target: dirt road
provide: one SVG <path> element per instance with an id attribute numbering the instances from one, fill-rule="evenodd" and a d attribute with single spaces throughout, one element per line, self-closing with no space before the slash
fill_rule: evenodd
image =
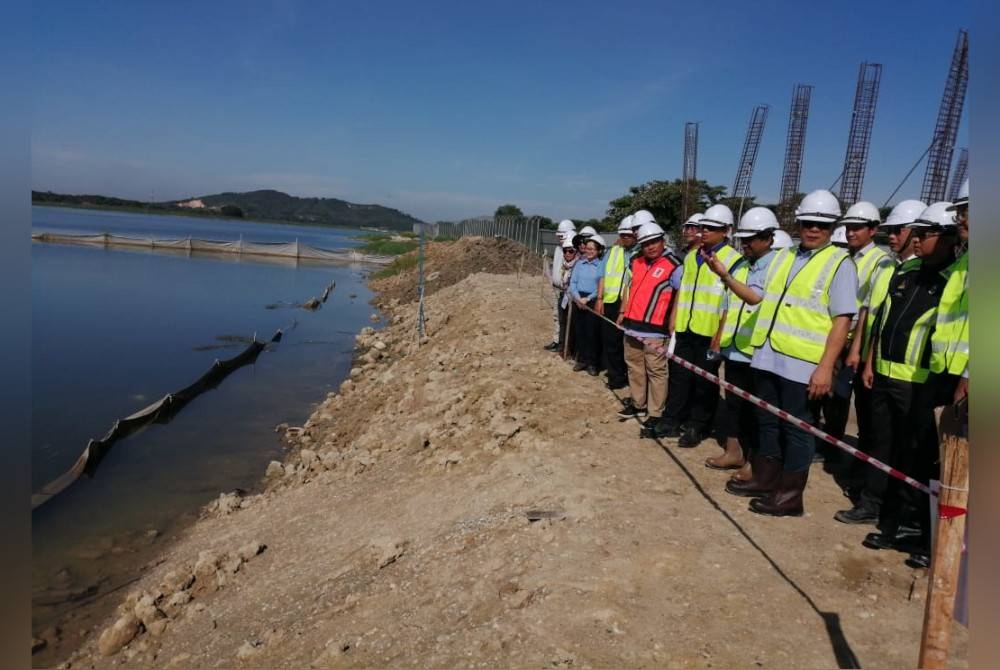
<path id="1" fill-rule="evenodd" d="M 638 424 L 617 420 L 618 399 L 600 383 L 542 349 L 552 331 L 544 281 L 528 276 L 476 274 L 428 298 L 428 339 L 417 345 L 414 306 L 396 307 L 387 331 L 361 334 L 358 367 L 340 393 L 324 400 L 302 432 L 291 430 L 288 460 L 270 467 L 266 491 L 242 499 L 225 495 L 145 579 L 123 605 L 119 621 L 109 620 L 71 661 L 72 667 L 275 668 L 435 667 L 864 668 L 916 667 L 927 575 L 903 566 L 904 555 L 867 550 L 859 544 L 870 526 L 844 526 L 831 519 L 846 501 L 828 476 L 814 466 L 803 518 L 773 519 L 749 513 L 746 501 L 723 492 L 726 475 L 701 465 L 718 447 L 708 441 L 692 451 L 638 438 Z M 957 629 L 952 667 L 966 668 L 967 631 Z"/>

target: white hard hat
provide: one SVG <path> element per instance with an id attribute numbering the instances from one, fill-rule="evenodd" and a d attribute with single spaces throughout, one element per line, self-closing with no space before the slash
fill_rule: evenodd
<path id="1" fill-rule="evenodd" d="M 585 238 L 589 238 L 597 234 L 597 231 L 593 227 L 588 225 L 580 229 L 579 234 L 585 237 Z"/>
<path id="2" fill-rule="evenodd" d="M 860 201 L 849 207 L 840 222 L 844 224 L 859 223 L 864 223 L 870 226 L 877 225 L 881 222 L 881 217 L 878 209 L 874 204 L 864 201 Z"/>
<path id="3" fill-rule="evenodd" d="M 760 232 L 778 228 L 778 222 L 773 212 L 769 209 L 765 207 L 760 206 L 751 208 L 741 217 L 739 227 L 734 233 L 734 237 L 740 238 L 753 236 Z"/>
<path id="4" fill-rule="evenodd" d="M 969 180 L 967 177 L 960 186 L 957 198 L 950 208 L 952 211 L 963 206 L 968 206 L 969 198 Z"/>
<path id="5" fill-rule="evenodd" d="M 556 230 L 560 233 L 575 232 L 576 228 L 574 222 L 568 219 L 563 219 L 565 220 L 560 221 Z"/>
<path id="6" fill-rule="evenodd" d="M 846 233 L 846 226 L 842 225 L 838 225 L 833 231 L 831 238 L 831 242 L 836 245 L 840 245 L 847 246 L 848 244 Z"/>
<path id="7" fill-rule="evenodd" d="M 773 241 L 771 247 L 772 250 L 776 250 L 780 249 L 789 248 L 793 246 L 792 238 L 784 230 L 776 229 L 773 234 Z"/>
<path id="8" fill-rule="evenodd" d="M 654 221 L 650 221 L 641 225 L 637 232 L 637 241 L 641 244 L 647 241 L 659 238 L 663 238 L 665 234 L 662 228 Z"/>
<path id="9" fill-rule="evenodd" d="M 573 239 L 572 236 L 566 236 L 562 241 L 561 247 L 564 249 L 568 248 L 571 249 L 575 249 L 576 248 L 573 243 Z"/>
<path id="10" fill-rule="evenodd" d="M 619 234 L 624 234 L 622 233 L 631 234 L 635 226 L 633 222 L 633 215 L 628 215 L 622 219 L 617 229 Z"/>
<path id="11" fill-rule="evenodd" d="M 688 218 L 683 225 L 686 226 L 692 225 L 695 226 L 699 226 L 701 221 L 705 215 L 701 213 L 695 213 Z"/>
<path id="12" fill-rule="evenodd" d="M 601 235 L 595 233 L 588 238 L 586 242 L 593 242 L 597 244 L 602 247 L 606 247 L 607 245 L 604 239 Z"/>
<path id="13" fill-rule="evenodd" d="M 904 226 L 913 222 L 928 206 L 921 201 L 910 199 L 898 203 L 893 209 L 882 226 L 883 229 L 892 226 Z"/>
<path id="14" fill-rule="evenodd" d="M 953 212 L 951 202 L 942 201 L 934 203 L 926 208 L 908 227 L 918 228 L 939 227 L 947 227 L 956 225 L 955 215 Z"/>
<path id="15" fill-rule="evenodd" d="M 731 209 L 722 203 L 710 206 L 699 221 L 698 226 L 705 225 L 720 227 L 732 226 L 734 219 Z"/>
<path id="16" fill-rule="evenodd" d="M 632 223 L 634 227 L 639 227 L 646 223 L 651 222 L 655 223 L 656 221 L 654 216 L 648 210 L 639 210 L 632 215 Z"/>
<path id="17" fill-rule="evenodd" d="M 841 217 L 841 209 L 838 200 L 829 190 L 820 189 L 807 194 L 796 209 L 795 214 L 796 221 L 812 221 L 831 224 Z"/>

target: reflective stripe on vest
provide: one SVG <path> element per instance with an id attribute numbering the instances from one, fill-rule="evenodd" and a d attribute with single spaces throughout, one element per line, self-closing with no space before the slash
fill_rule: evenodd
<path id="1" fill-rule="evenodd" d="M 887 260 L 891 263 L 892 259 L 884 250 L 874 247 L 867 253 L 861 257 L 860 261 L 855 260 L 855 264 L 857 269 L 859 290 L 859 308 L 866 301 L 871 290 L 871 285 L 872 279 L 877 267 L 884 266 L 883 261 Z"/>
<path id="2" fill-rule="evenodd" d="M 717 332 L 721 315 L 721 308 L 726 288 L 720 277 L 713 272 L 705 263 L 697 264 L 697 250 L 685 256 L 681 287 L 678 294 L 676 324 L 676 332 L 691 332 L 711 338 Z M 726 243 L 714 253 L 728 271 L 742 258 L 741 254 Z"/>
<path id="3" fill-rule="evenodd" d="M 915 383 L 922 383 L 926 381 L 930 371 L 927 367 L 922 367 L 921 363 L 933 328 L 937 309 L 933 308 L 926 311 L 917 318 L 908 336 L 904 362 L 886 360 L 883 356 L 880 335 L 875 354 L 875 371 L 882 375 L 893 379 Z M 892 297 L 888 294 L 884 302 L 883 314 L 888 316 L 892 307 Z M 886 328 L 883 322 L 882 329 Z"/>
<path id="4" fill-rule="evenodd" d="M 661 328 L 666 322 L 673 292 L 669 279 L 677 266 L 668 256 L 661 256 L 650 266 L 642 256 L 634 259 L 631 266 L 632 279 L 630 284 L 627 309 L 624 318 L 636 323 L 642 323 Z"/>
<path id="5" fill-rule="evenodd" d="M 900 264 L 891 256 L 887 255 L 886 260 L 878 265 L 873 272 L 870 290 L 866 301 L 868 308 L 866 319 L 863 344 L 861 352 L 861 359 L 866 360 L 871 343 L 872 333 L 877 312 L 884 302 L 887 296 L 891 279 L 898 272 L 904 272 L 921 263 L 919 258 L 911 258 Z"/>
<path id="6" fill-rule="evenodd" d="M 781 354 L 818 364 L 822 357 L 833 321 L 829 313 L 830 287 L 841 263 L 851 260 L 846 252 L 831 244 L 813 253 L 789 282 L 789 277 L 796 255 L 795 249 L 784 249 L 778 252 L 768 269 L 764 297 L 757 310 L 757 318 L 751 342 L 752 347 L 759 347 L 769 340 L 773 349 Z"/>
<path id="7" fill-rule="evenodd" d="M 757 305 L 749 305 L 734 292 L 730 292 L 728 310 L 720 341 L 720 348 L 724 349 L 732 343 L 738 351 L 750 357 L 754 351 L 751 341 L 754 328 L 756 321 Z M 731 274 L 738 281 L 745 284 L 749 276 L 750 266 L 749 262 L 743 262 L 738 265 Z"/>
<path id="8" fill-rule="evenodd" d="M 961 375 L 967 368 L 969 356 L 968 295 L 968 254 L 966 251 L 949 269 L 950 274 L 939 304 L 936 319 L 936 326 L 931 338 L 931 351 L 930 370 L 935 373 L 947 373 L 953 375 Z"/>
<path id="9" fill-rule="evenodd" d="M 621 245 L 614 245 L 608 250 L 605 267 L 603 303 L 614 303 L 620 299 L 626 267 L 626 250 Z"/>

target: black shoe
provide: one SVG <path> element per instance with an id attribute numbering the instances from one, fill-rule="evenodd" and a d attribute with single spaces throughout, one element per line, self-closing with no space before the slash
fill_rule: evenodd
<path id="1" fill-rule="evenodd" d="M 608 382 L 604 385 L 610 390 L 618 390 L 623 389 L 628 387 L 628 384 L 624 382 L 614 383 Z"/>
<path id="2" fill-rule="evenodd" d="M 698 446 L 702 440 L 702 432 L 696 429 L 688 428 L 680 435 L 677 446 L 681 448 L 693 448 Z"/>
<path id="3" fill-rule="evenodd" d="M 578 372 L 584 370 L 588 367 L 585 363 L 579 362 L 578 362 L 574 365 L 573 370 L 574 372 Z"/>
<path id="4" fill-rule="evenodd" d="M 545 351 L 555 352 L 560 350 L 560 345 L 556 342 L 552 342 L 544 347 Z"/>
<path id="5" fill-rule="evenodd" d="M 850 509 L 838 511 L 834 516 L 834 519 L 845 524 L 857 524 L 876 523 L 879 515 L 878 509 L 871 505 L 860 503 Z"/>
<path id="6" fill-rule="evenodd" d="M 657 438 L 675 438 L 681 436 L 681 429 L 677 425 L 665 422 L 661 419 L 653 428 L 653 436 Z"/>
<path id="7" fill-rule="evenodd" d="M 909 567 L 916 569 L 924 569 L 929 568 L 930 562 L 930 556 L 924 553 L 913 553 L 903 562 Z"/>
<path id="8" fill-rule="evenodd" d="M 647 417 L 647 412 L 645 408 L 637 408 L 631 398 L 625 400 L 623 408 L 617 412 L 617 416 L 623 419 L 638 418 Z"/>
<path id="9" fill-rule="evenodd" d="M 649 415 L 642 423 L 643 427 L 652 430 L 655 426 L 660 420 L 660 417 Z"/>
<path id="10" fill-rule="evenodd" d="M 595 377 L 599 374 L 597 368 L 594 366 L 588 366 L 586 369 L 587 373 L 591 376 L 595 376 Z"/>
<path id="11" fill-rule="evenodd" d="M 919 534 L 903 533 L 890 534 L 873 532 L 866 535 L 865 539 L 862 541 L 862 545 L 870 549 L 883 550 L 894 550 L 902 553 L 917 554 L 927 553 L 927 549 L 921 545 Z"/>

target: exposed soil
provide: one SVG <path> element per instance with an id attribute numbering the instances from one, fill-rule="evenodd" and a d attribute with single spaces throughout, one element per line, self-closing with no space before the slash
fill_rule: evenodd
<path id="1" fill-rule="evenodd" d="M 522 245 L 505 238 L 464 237 L 452 242 L 428 242 L 425 247 L 425 296 L 430 295 L 445 287 L 453 285 L 473 273 L 512 274 L 537 274 L 540 266 L 539 258 Z M 418 296 L 418 268 L 410 267 L 391 277 L 375 279 L 369 283 L 377 295 L 374 302 L 381 307 L 397 303 L 408 303 L 416 300 Z M 405 257 L 416 257 L 417 251 L 407 253 Z"/>
<path id="2" fill-rule="evenodd" d="M 528 667 L 767 668 L 916 667 L 927 574 L 904 567 L 902 554 L 870 551 L 859 544 L 869 526 L 844 526 L 831 518 L 846 502 L 831 478 L 814 466 L 803 518 L 775 519 L 752 514 L 745 500 L 723 492 L 726 474 L 703 467 L 704 457 L 720 452 L 713 442 L 683 451 L 672 441 L 639 440 L 637 423 L 617 421 L 617 396 L 543 348 L 551 333 L 551 296 L 543 279 L 525 274 L 478 274 L 452 283 L 458 272 L 478 271 L 493 240 L 463 240 L 448 246 L 460 257 L 428 249 L 428 269 L 447 283 L 426 300 L 428 338 L 416 342 L 414 305 L 396 306 L 386 331 L 360 334 L 359 364 L 341 390 L 325 399 L 305 427 L 288 429 L 288 460 L 268 467 L 267 488 L 257 496 L 222 496 L 123 601 L 121 618 L 107 620 L 72 659 L 72 668 L 149 667 L 193 668 Z M 967 630 L 956 629 L 951 667 L 966 668 Z M 406 296 L 403 279 L 378 286 L 386 302 Z"/>

